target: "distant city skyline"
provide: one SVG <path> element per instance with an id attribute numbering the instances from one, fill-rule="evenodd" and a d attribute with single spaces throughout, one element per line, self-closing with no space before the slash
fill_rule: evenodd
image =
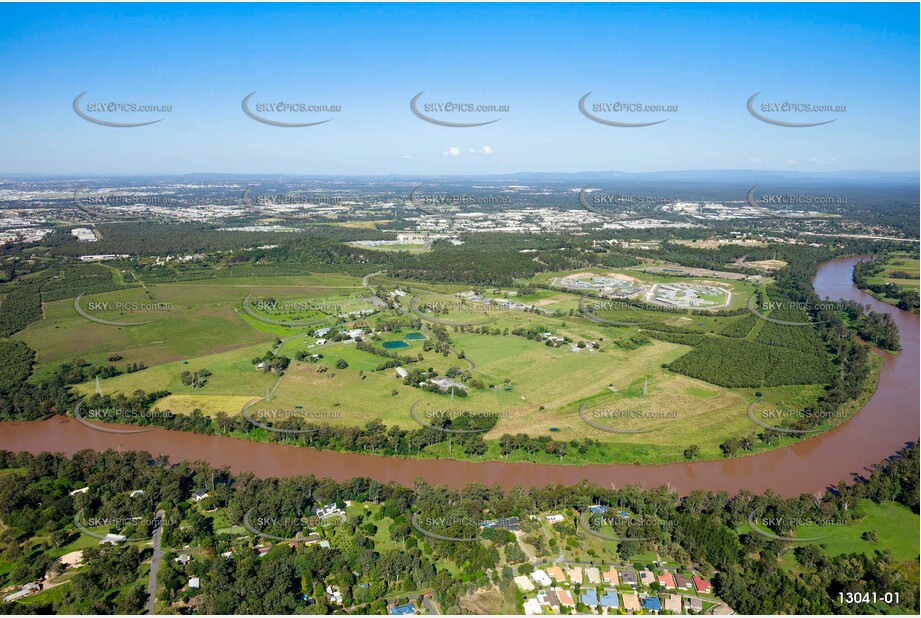
<path id="1" fill-rule="evenodd" d="M 916 172 L 919 166 L 919 8 L 917 4 L 801 4 L 451 5 L 445 4 L 229 5 L 5 5 L 0 8 L 0 52 L 6 71 L 0 174 L 247 174 L 424 176 L 735 170 L 770 172 Z M 155 113 L 109 113 L 104 105 L 111 102 L 171 106 Z M 830 105 L 833 111 L 787 114 L 774 104 L 786 102 Z M 437 108 L 443 101 L 492 106 L 491 112 L 444 113 Z M 273 102 L 328 106 L 328 112 L 274 113 Z M 608 105 L 622 102 L 657 106 L 656 112 L 610 112 Z M 99 126 L 92 118 L 110 122 L 161 122 L 138 127 Z M 833 123 L 808 127 L 777 126 L 781 123 Z M 315 126 L 283 127 L 276 124 L 324 122 Z M 446 123 L 474 124 L 498 120 L 476 127 L 442 126 Z M 648 124 L 652 126 L 609 126 L 604 123 Z"/>

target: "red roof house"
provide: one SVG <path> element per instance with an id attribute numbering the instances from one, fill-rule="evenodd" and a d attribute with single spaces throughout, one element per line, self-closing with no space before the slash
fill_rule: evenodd
<path id="1" fill-rule="evenodd" d="M 696 589 L 698 593 L 709 593 L 711 590 L 711 585 L 709 581 L 704 580 L 700 577 L 695 575 L 692 580 Z"/>

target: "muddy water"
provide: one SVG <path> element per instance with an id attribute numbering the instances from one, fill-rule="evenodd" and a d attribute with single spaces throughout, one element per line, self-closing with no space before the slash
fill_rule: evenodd
<path id="1" fill-rule="evenodd" d="M 867 467 L 888 457 L 919 435 L 919 317 L 878 301 L 852 286 L 851 274 L 856 258 L 832 261 L 822 266 L 815 280 L 816 291 L 824 298 L 857 300 L 893 315 L 898 325 L 904 350 L 896 355 L 884 354 L 880 386 L 863 410 L 840 427 L 785 449 L 739 459 L 643 466 L 622 464 L 575 466 L 493 462 L 479 463 L 443 460 L 418 460 L 325 451 L 156 429 L 141 434 L 113 434 L 93 430 L 76 421 L 58 417 L 45 421 L 21 423 L 0 423 L 0 448 L 38 452 L 50 450 L 70 454 L 82 449 L 106 449 L 139 450 L 168 455 L 171 460 L 206 460 L 218 467 L 226 466 L 235 472 L 250 471 L 260 476 L 317 475 L 342 480 L 358 476 L 410 485 L 416 477 L 425 477 L 429 482 L 457 487 L 474 480 L 486 484 L 541 486 L 551 483 L 572 484 L 585 478 L 604 486 L 632 483 L 651 487 L 666 483 L 685 493 L 697 489 L 736 491 L 746 489 L 760 493 L 769 489 L 786 497 L 819 490 L 865 472 Z"/>

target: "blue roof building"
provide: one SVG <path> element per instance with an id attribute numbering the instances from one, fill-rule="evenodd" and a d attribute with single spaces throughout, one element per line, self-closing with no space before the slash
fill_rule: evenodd
<path id="1" fill-rule="evenodd" d="M 642 600 L 642 605 L 644 609 L 652 611 L 661 611 L 661 604 L 657 596 L 648 596 Z"/>
<path id="2" fill-rule="evenodd" d="M 594 607 L 598 606 L 599 600 L 595 589 L 587 589 L 581 596 L 581 602 L 587 606 Z"/>
<path id="3" fill-rule="evenodd" d="M 408 603 L 403 605 L 391 607 L 389 611 L 389 615 L 414 615 L 415 611 L 414 607 L 412 603 Z"/>
<path id="4" fill-rule="evenodd" d="M 589 511 L 593 514 L 603 514 L 609 511 L 609 507 L 602 505 L 593 505 L 589 507 Z"/>
<path id="5" fill-rule="evenodd" d="M 600 605 L 604 608 L 611 607 L 615 608 L 619 607 L 619 603 L 618 596 L 616 590 L 609 589 L 600 597 L 599 601 Z"/>

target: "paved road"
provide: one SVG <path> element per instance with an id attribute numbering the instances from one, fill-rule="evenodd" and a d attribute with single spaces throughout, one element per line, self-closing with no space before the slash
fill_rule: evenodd
<path id="1" fill-rule="evenodd" d="M 162 528 L 165 512 L 161 510 L 156 513 L 156 517 L 158 524 L 152 535 L 153 551 L 149 575 L 148 588 L 148 598 L 144 615 L 153 615 L 156 598 L 157 586 L 157 575 L 163 555 L 161 547 Z"/>

